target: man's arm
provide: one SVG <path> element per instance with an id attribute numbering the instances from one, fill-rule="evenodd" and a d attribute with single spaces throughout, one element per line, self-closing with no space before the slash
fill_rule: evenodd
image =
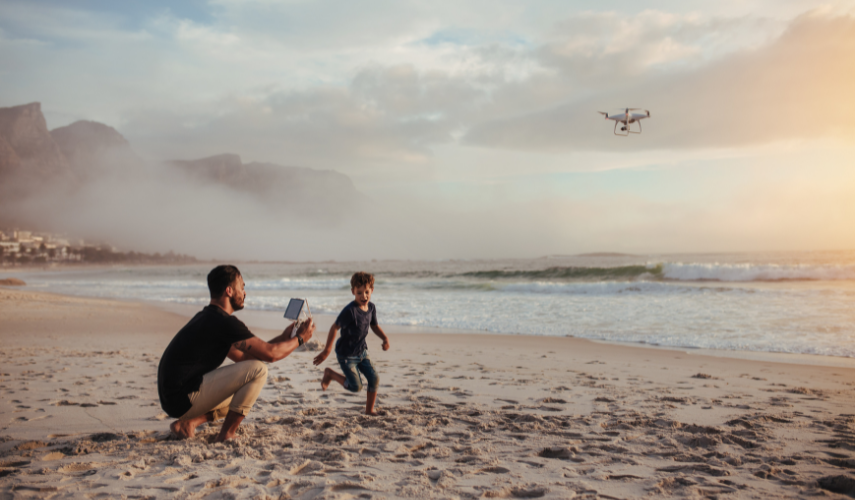
<path id="1" fill-rule="evenodd" d="M 303 324 L 297 334 L 294 338 L 290 338 L 290 331 L 288 328 L 279 336 L 274 339 L 270 342 L 266 342 L 260 338 L 254 337 L 234 343 L 229 353 L 231 358 L 232 351 L 239 351 L 242 359 L 255 359 L 266 362 L 273 362 L 281 360 L 291 354 L 300 344 L 299 337 L 305 342 L 311 338 L 315 329 L 314 322 L 310 319 Z"/>
<path id="2" fill-rule="evenodd" d="M 315 366 L 320 365 L 330 354 L 332 350 L 334 341 L 337 333 L 340 327 L 337 323 L 333 323 L 330 329 L 325 347 L 323 351 L 315 357 L 313 362 Z"/>
<path id="3" fill-rule="evenodd" d="M 385 333 L 379 325 L 375 324 L 370 326 L 371 330 L 379 337 L 383 340 L 382 349 L 385 351 L 389 349 L 390 345 L 389 340 Z"/>
<path id="4" fill-rule="evenodd" d="M 247 353 L 245 353 L 237 349 L 232 345 L 227 355 L 229 359 L 235 362 L 250 360 L 256 360 L 259 359 Z M 282 334 L 267 342 L 271 344 L 282 342 L 291 338 L 290 334 L 297 323 L 295 321 L 284 330 Z"/>
<path id="5" fill-rule="evenodd" d="M 227 355 L 228 358 L 234 362 L 237 362 L 249 360 L 257 360 L 257 358 L 247 353 L 245 353 L 239 350 L 233 345 L 232 345 Z"/>

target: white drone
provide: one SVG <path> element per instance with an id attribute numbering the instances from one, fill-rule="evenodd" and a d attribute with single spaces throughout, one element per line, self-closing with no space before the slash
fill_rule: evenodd
<path id="1" fill-rule="evenodd" d="M 639 108 L 626 108 L 624 112 L 611 115 L 605 112 L 597 112 L 605 116 L 605 119 L 615 121 L 614 134 L 620 136 L 627 136 L 631 133 L 640 134 L 642 131 L 640 120 L 650 117 L 650 111 Z M 638 131 L 631 130 L 631 123 L 638 123 Z M 617 131 L 618 123 L 622 123 L 621 131 L 625 133 L 618 134 Z M 636 110 L 644 111 L 642 113 L 630 112 Z"/>

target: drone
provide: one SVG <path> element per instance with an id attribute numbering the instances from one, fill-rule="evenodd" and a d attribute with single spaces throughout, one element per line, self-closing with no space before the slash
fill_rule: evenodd
<path id="1" fill-rule="evenodd" d="M 639 108 L 625 108 L 625 112 L 611 115 L 605 112 L 597 112 L 605 116 L 605 119 L 615 121 L 614 134 L 620 136 L 627 136 L 631 133 L 640 134 L 642 131 L 640 120 L 650 117 L 650 111 Z M 631 130 L 631 124 L 636 123 L 638 124 L 638 131 Z M 622 123 L 621 130 L 624 133 L 618 133 L 617 128 L 619 123 Z M 643 113 L 630 112 L 637 110 L 643 111 Z"/>

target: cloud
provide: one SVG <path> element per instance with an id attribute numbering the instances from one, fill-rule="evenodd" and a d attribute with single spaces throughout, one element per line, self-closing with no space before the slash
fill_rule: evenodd
<path id="1" fill-rule="evenodd" d="M 127 112 L 121 129 L 135 142 L 161 157 L 202 156 L 228 150 L 256 159 L 346 170 L 354 165 L 392 163 L 404 165 L 429 161 L 437 146 L 459 143 L 487 148 L 551 151 L 726 148 L 792 139 L 823 137 L 850 126 L 843 112 L 826 121 L 830 111 L 821 101 L 830 93 L 845 99 L 843 80 L 834 74 L 851 72 L 853 19 L 812 13 L 796 19 L 780 37 L 772 38 L 778 25 L 763 19 L 725 19 L 647 11 L 636 15 L 588 12 L 572 16 L 556 24 L 541 45 L 490 42 L 486 45 L 433 43 L 413 50 L 419 54 L 431 54 L 429 65 L 367 62 L 355 67 L 347 83 L 294 86 L 273 85 L 236 92 L 216 100 L 172 107 L 152 106 Z M 643 140 L 617 144 L 595 111 L 622 106 L 645 106 L 654 112 Z M 226 37 L 207 45 L 231 52 L 246 41 Z M 810 64 L 823 88 L 815 82 L 797 86 L 786 82 L 803 79 Z M 768 120 L 769 109 L 780 109 L 786 119 Z M 199 37 L 215 36 L 205 30 L 193 30 Z M 790 117 L 803 124 L 805 128 L 792 127 Z M 780 82 L 769 88 L 771 74 Z"/>
<path id="2" fill-rule="evenodd" d="M 738 51 L 694 69 L 629 78 L 630 83 L 587 93 L 584 98 L 539 112 L 474 125 L 464 141 L 478 146 L 530 150 L 603 150 L 613 148 L 621 151 L 647 149 L 717 148 L 739 147 L 781 141 L 835 137 L 850 139 L 855 131 L 851 117 L 855 112 L 855 101 L 852 97 L 851 83 L 855 78 L 855 18 L 848 16 L 827 16 L 820 13 L 808 13 L 797 18 L 779 38 L 760 48 Z M 644 135 L 619 142 L 611 134 L 611 124 L 595 120 L 597 110 L 607 111 L 615 105 L 650 108 L 653 117 L 644 123 Z"/>
<path id="3" fill-rule="evenodd" d="M 36 12 L 25 3 L 14 2 L 0 11 L 11 15 L 21 27 L 0 33 L 0 61 L 22 70 L 9 81 L 3 105 L 42 100 L 51 127 L 79 119 L 96 119 L 117 127 L 138 147 L 159 158 L 190 158 L 231 151 L 252 159 L 354 171 L 394 163 L 406 166 L 431 160 L 437 147 L 462 143 L 486 148 L 555 151 L 613 148 L 614 142 L 592 112 L 605 107 L 627 105 L 653 108 L 655 120 L 644 139 L 621 147 L 681 148 L 732 145 L 734 140 L 715 142 L 704 128 L 725 128 L 734 105 L 718 92 L 719 79 L 735 79 L 723 87 L 732 96 L 743 83 L 756 94 L 756 76 L 739 79 L 744 67 L 765 62 L 788 35 L 762 49 L 754 49 L 779 30 L 779 22 L 755 18 L 728 18 L 676 12 L 571 12 L 558 2 L 531 9 L 512 2 L 484 3 L 491 16 L 470 5 L 438 4 L 430 7 L 416 2 L 377 2 L 368 7 L 333 8 L 331 3 L 218 1 L 202 19 L 179 18 L 166 9 L 154 10 L 128 30 L 116 12 L 101 13 L 54 6 L 45 11 L 45 29 L 36 20 Z M 701 120 L 694 117 L 706 102 L 715 109 Z M 806 23 L 828 21 L 828 16 L 812 21 L 797 21 L 791 31 Z M 757 142 L 753 129 L 744 142 Z M 762 73 L 768 65 L 746 71 Z M 837 55 L 851 56 L 838 46 Z M 775 126 L 765 132 L 775 137 Z"/>
<path id="4" fill-rule="evenodd" d="M 584 12 L 557 23 L 549 40 L 536 51 L 544 65 L 553 69 L 570 82 L 601 86 L 617 86 L 622 79 L 645 77 L 647 73 L 685 67 L 696 67 L 718 56 L 763 42 L 775 24 L 763 19 L 720 19 L 647 10 L 631 17 L 615 12 Z"/>
<path id="5" fill-rule="evenodd" d="M 279 91 L 255 100 L 236 97 L 222 100 L 210 107 L 220 111 L 207 110 L 197 113 L 169 113 L 162 110 L 144 111 L 130 115 L 122 130 L 135 144 L 161 158 L 194 158 L 224 151 L 240 153 L 248 159 L 315 167 L 341 167 L 342 163 L 364 161 L 419 162 L 429 153 L 424 145 L 448 140 L 443 119 L 432 115 L 406 114 L 406 120 L 397 115 L 389 115 L 383 105 L 409 106 L 403 95 L 394 103 L 361 99 L 349 92 L 334 86 L 300 91 Z"/>

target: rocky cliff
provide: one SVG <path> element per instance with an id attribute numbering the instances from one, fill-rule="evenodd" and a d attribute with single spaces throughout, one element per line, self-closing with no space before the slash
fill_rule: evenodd
<path id="1" fill-rule="evenodd" d="M 237 189 L 261 193 L 286 187 L 293 190 L 309 191 L 320 194 L 326 190 L 339 194 L 359 195 L 349 177 L 331 170 L 318 170 L 302 167 L 285 166 L 272 163 L 251 162 L 245 165 L 237 154 L 223 154 L 197 160 L 175 160 L 171 163 L 201 180 L 222 184 Z"/>
<path id="2" fill-rule="evenodd" d="M 20 159 L 14 149 L 5 139 L 4 137 L 0 136 L 0 180 L 13 174 L 11 172 L 17 172 L 20 167 Z"/>
<path id="3" fill-rule="evenodd" d="M 134 152 L 126 139 L 112 127 L 92 121 L 79 121 L 49 132 L 39 102 L 0 110 L 0 222 L 7 224 L 25 223 L 33 227 L 40 226 L 32 207 L 51 207 L 43 212 L 55 213 L 74 206 L 94 203 L 90 193 L 109 191 L 121 195 L 124 190 L 149 189 L 152 196 L 168 185 L 171 193 L 193 194 L 205 185 L 213 185 L 249 195 L 250 199 L 273 212 L 299 214 L 333 223 L 366 197 L 357 191 L 350 178 L 335 171 L 276 165 L 271 163 L 243 163 L 238 155 L 224 154 L 196 160 L 171 161 L 162 166 L 157 162 L 146 162 Z M 105 214 L 112 208 L 104 206 Z"/>
<path id="4" fill-rule="evenodd" d="M 243 163 L 240 157 L 234 154 L 224 154 L 196 160 L 176 160 L 169 163 L 193 178 L 196 182 L 217 184 L 252 195 L 257 199 L 272 207 L 284 207 L 301 212 L 310 211 L 314 214 L 328 218 L 349 210 L 357 203 L 366 199 L 355 187 L 350 178 L 340 173 L 330 170 L 319 170 L 259 162 Z"/>
<path id="5" fill-rule="evenodd" d="M 168 162 L 172 165 L 195 177 L 199 180 L 238 187 L 243 185 L 246 181 L 247 175 L 246 171 L 239 155 L 233 154 L 221 154 L 201 159 L 193 160 L 175 160 Z"/>
<path id="6" fill-rule="evenodd" d="M 0 181 L 7 182 L 13 179 L 23 181 L 36 182 L 51 179 L 68 180 L 72 177 L 69 163 L 49 132 L 39 102 L 24 105 L 0 109 L 0 176 Z"/>
<path id="7" fill-rule="evenodd" d="M 143 161 L 132 149 L 129 143 L 118 131 L 111 127 L 97 122 L 89 121 L 78 121 L 67 126 L 54 129 L 50 133 L 62 153 L 69 163 L 74 174 L 81 180 L 87 180 L 104 175 L 130 171 L 142 168 Z"/>

